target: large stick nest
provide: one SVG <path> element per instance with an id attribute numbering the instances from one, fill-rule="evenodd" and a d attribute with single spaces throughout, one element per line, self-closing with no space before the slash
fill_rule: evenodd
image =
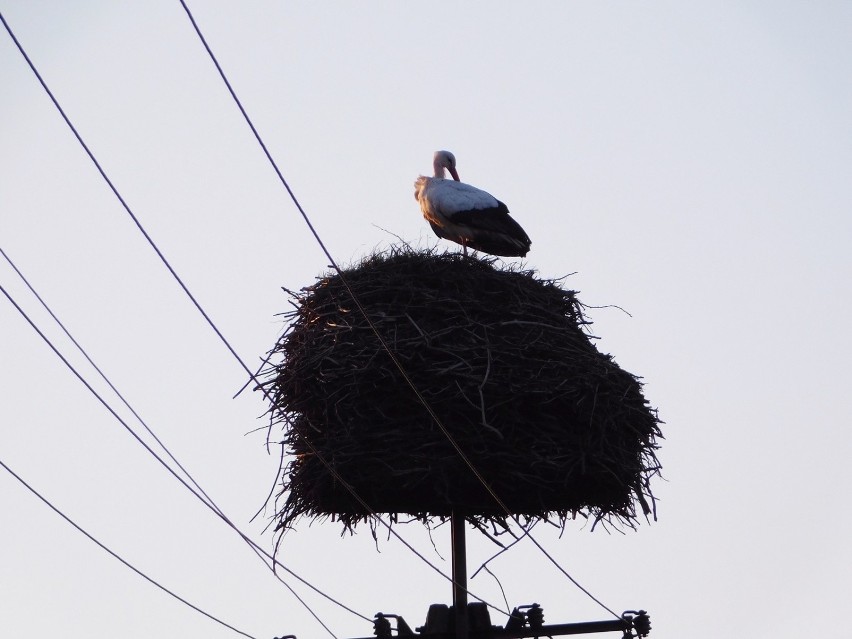
<path id="1" fill-rule="evenodd" d="M 640 382 L 592 344 L 580 302 L 557 281 L 538 279 L 533 273 L 495 265 L 496 260 L 393 248 L 339 274 L 328 275 L 291 297 L 295 310 L 283 314 L 290 324 L 271 353 L 263 388 L 270 398 L 272 424 L 283 428 L 283 443 L 291 455 L 277 502 L 277 528 L 289 529 L 300 516 L 338 518 L 348 530 L 374 513 L 408 514 L 427 523 L 459 510 L 475 525 L 504 527 L 511 519 L 454 447 L 453 440 L 507 509 L 527 524 L 540 520 L 561 522 L 576 515 L 634 526 L 639 503 L 646 517 L 654 508 L 648 480 L 660 471 L 656 455 L 659 420 L 642 395 Z M 377 337 L 378 331 L 403 370 L 403 374 Z M 352 299 L 354 294 L 370 321 Z"/>

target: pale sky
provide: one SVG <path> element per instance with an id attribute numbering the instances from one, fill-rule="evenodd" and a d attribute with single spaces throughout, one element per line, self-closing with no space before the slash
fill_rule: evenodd
<path id="1" fill-rule="evenodd" d="M 559 532 L 541 525 L 535 536 L 581 584 L 613 610 L 648 609 L 656 638 L 841 636 L 852 585 L 850 301 L 852 200 L 852 4 L 846 2 L 543 2 L 409 3 L 195 2 L 189 6 L 271 152 L 335 259 L 346 265 L 400 238 L 428 247 L 436 243 L 413 198 L 413 179 L 430 171 L 433 150 L 453 150 L 462 178 L 504 200 L 534 242 L 525 263 L 542 277 L 562 277 L 588 306 L 622 306 L 590 310 L 599 347 L 644 381 L 646 396 L 664 421 L 658 521 L 621 534 L 574 524 Z M 254 366 L 285 328 L 277 314 L 289 308 L 281 287 L 299 289 L 327 271 L 327 261 L 255 141 L 176 0 L 129 3 L 2 0 L 0 9 L 57 98 L 134 213 L 241 357 Z M 0 245 L 123 394 L 234 522 L 270 551 L 275 538 L 254 515 L 269 492 L 279 460 L 264 449 L 265 404 L 256 392 L 231 398 L 245 381 L 243 372 L 166 270 L 82 150 L 4 30 L 0 32 Z M 0 458 L 75 521 L 125 559 L 199 607 L 257 638 L 330 636 L 235 535 L 159 466 L 65 367 L 4 297 L 0 297 Z M 229 638 L 238 636 L 157 590 L 76 532 L 0 467 L 0 635 L 11 637 Z M 367 618 L 379 612 L 402 614 L 412 627 L 422 625 L 430 603 L 451 603 L 450 585 L 392 537 L 375 543 L 366 529 L 342 538 L 337 523 L 305 521 L 282 539 L 279 558 L 291 569 Z M 522 543 L 491 564 L 512 606 L 540 602 L 548 624 L 609 619 L 609 615 L 562 576 L 531 543 Z M 120 414 L 127 415 L 2 259 L 0 283 Z M 371 636 L 371 625 L 287 579 L 338 638 Z M 450 573 L 448 526 L 427 535 L 418 523 L 395 529 L 431 561 Z M 494 578 L 480 573 L 469 589 L 503 608 L 503 597 Z M 470 532 L 470 573 L 498 549 Z"/>

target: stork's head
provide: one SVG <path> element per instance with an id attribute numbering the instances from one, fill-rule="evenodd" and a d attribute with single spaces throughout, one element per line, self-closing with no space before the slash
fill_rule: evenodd
<path id="1" fill-rule="evenodd" d="M 456 161 L 455 156 L 450 152 L 445 150 L 435 151 L 433 162 L 434 174 L 436 178 L 445 178 L 445 170 L 449 171 L 455 181 L 460 181 L 458 173 L 456 169 Z"/>

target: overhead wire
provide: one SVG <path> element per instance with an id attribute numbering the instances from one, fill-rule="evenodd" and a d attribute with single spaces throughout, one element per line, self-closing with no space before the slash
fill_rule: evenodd
<path id="1" fill-rule="evenodd" d="M 273 571 L 276 564 L 307 586 L 342 608 L 368 622 L 369 618 L 344 605 L 308 582 L 285 566 L 261 548 L 233 523 L 201 487 L 130 404 L 69 331 L 4 250 L 0 246 L 0 253 L 15 271 L 32 293 L 94 369 L 98 372 L 110 388 L 176 464 L 193 483 L 198 492 L 181 480 L 165 461 L 158 457 L 124 421 L 95 393 L 95 395 L 136 439 L 141 444 L 197 498 L 209 508 L 242 538 L 265 564 L 268 560 Z M 0 288 L 9 300 L 51 348 L 89 390 L 94 390 L 58 351 L 58 350 L 35 325 L 35 324 L 0 284 Z M 286 587 L 290 586 L 283 582 Z"/>
<path id="2" fill-rule="evenodd" d="M 130 403 L 89 355 L 83 347 L 75 338 L 1 246 L 0 253 L 29 290 L 86 360 L 135 418 L 194 486 L 195 490 L 187 486 L 196 497 L 210 507 L 222 520 L 239 534 L 253 552 L 269 567 L 274 571 L 274 564 L 270 566 L 260 549 L 231 521 L 181 463 Z M 291 588 L 291 592 L 310 612 L 310 609 Z M 281 581 L 289 588 L 288 583 Z"/>
<path id="3" fill-rule="evenodd" d="M 460 446 L 431 406 L 410 378 L 401 363 L 369 316 L 349 284 L 345 275 L 333 257 L 287 182 L 232 86 L 203 34 L 185 0 L 179 0 L 203 45 L 219 73 L 228 90 L 282 184 L 288 193 L 310 231 L 374 334 L 407 384 L 462 460 L 498 505 L 519 527 L 523 532 L 544 555 L 570 582 L 601 607 L 617 618 L 622 618 L 584 587 L 537 541 L 510 510 L 487 482 Z"/>
<path id="4" fill-rule="evenodd" d="M 169 271 L 204 318 L 233 356 L 242 364 L 244 369 L 251 375 L 251 371 L 245 364 L 225 337 L 192 294 L 125 201 L 56 99 L 1 12 L 0 20 L 19 51 L 68 126 L 100 174 L 130 217 Z M 218 514 L 256 550 L 266 555 L 273 564 L 280 567 L 310 588 L 343 608 L 365 620 L 370 621 L 368 617 L 356 612 L 318 589 L 272 557 L 246 536 L 217 509 L 210 499 L 209 506 Z M 322 621 L 298 595 L 293 589 L 276 574 L 278 578 L 330 634 L 334 635 Z M 160 458 L 130 429 L 132 434 L 177 478 L 183 480 Z M 96 394 L 99 400 L 127 427 L 121 418 Z M 79 379 L 93 392 L 95 391 L 78 375 Z M 182 482 L 190 491 L 195 492 L 186 483 Z M 66 360 L 54 349 L 57 354 L 68 364 Z M 4 288 L 2 292 L 8 296 Z M 13 299 L 9 298 L 16 307 Z"/>
<path id="5" fill-rule="evenodd" d="M 0 465 L 19 482 L 46 505 L 73 527 L 104 551 L 151 584 L 163 591 L 180 602 L 217 623 L 249 639 L 258 639 L 252 635 L 238 629 L 187 600 L 137 568 L 88 532 L 52 503 L 6 464 L 1 458 Z"/>
<path id="6" fill-rule="evenodd" d="M 309 588 L 313 590 L 331 602 L 366 621 L 371 621 L 369 618 L 348 607 L 315 586 L 283 564 L 253 541 L 222 513 L 217 511 L 213 506 L 199 496 L 189 484 L 181 477 L 154 451 L 77 370 L 35 323 L 5 288 L 0 283 L 0 291 L 61 361 L 66 367 L 136 440 L 152 456 L 177 480 L 239 535 L 259 556 L 266 557 L 275 566 L 279 567 Z M 276 574 L 277 578 L 320 624 L 336 639 L 335 635 L 305 601 L 297 594 L 293 588 Z"/>
<path id="7" fill-rule="evenodd" d="M 243 362 L 233 347 L 220 330 L 204 310 L 148 233 L 108 176 L 65 112 L 15 35 L 10 26 L 0 12 L 0 19 L 21 54 L 67 125 L 70 129 L 102 177 L 141 233 L 202 316 L 233 356 L 242 363 L 245 370 L 251 375 L 251 371 Z"/>
<path id="8" fill-rule="evenodd" d="M 254 553 L 275 572 L 275 565 L 279 566 L 295 578 L 333 603 L 364 620 L 369 621 L 370 619 L 348 607 L 304 579 L 281 563 L 273 556 L 260 547 L 232 522 L 170 451 L 89 355 L 79 342 L 74 337 L 1 246 L 0 254 L 5 259 L 34 296 L 89 363 L 98 373 L 109 387 L 153 438 L 190 480 L 199 492 L 182 482 L 187 489 L 238 534 Z M 58 351 L 43 334 L 4 289 L 5 294 L 29 323 L 58 355 Z M 306 608 L 313 615 L 312 611 L 277 573 L 276 576 Z M 151 454 L 178 479 L 181 480 L 168 465 L 148 448 Z M 144 444 L 139 436 L 119 418 L 119 420 L 140 444 Z M 81 376 L 69 366 L 82 382 Z M 61 356 L 59 357 L 68 365 L 67 361 Z M 117 417 L 116 413 L 111 410 L 112 414 Z M 322 620 L 317 619 L 322 625 Z"/>
<path id="9" fill-rule="evenodd" d="M 221 515 L 223 514 L 216 504 L 163 442 L 115 386 L 103 371 L 93 360 L 82 346 L 74 337 L 41 296 L 6 252 L 0 247 L 0 253 L 29 290 L 81 354 L 135 418 L 181 471 L 210 505 Z"/>
<path id="10" fill-rule="evenodd" d="M 232 355 L 239 363 L 252 380 L 257 382 L 256 375 L 245 363 L 209 316 L 204 310 L 174 269 L 170 263 L 141 223 L 114 184 L 110 179 L 101 165 L 65 112 L 28 55 L 12 30 L 10 26 L 0 12 L 0 21 L 2 21 L 7 31 L 30 68 L 70 129 L 100 174 L 119 201 L 134 223 L 183 290 L 196 308 L 202 315 Z M 415 549 L 394 530 L 390 524 L 386 522 L 359 497 L 349 485 L 342 481 L 336 470 L 331 467 L 322 457 L 320 453 L 309 443 L 309 445 L 317 456 L 326 466 L 330 471 L 353 495 L 369 511 L 371 516 L 375 517 L 381 524 L 388 528 L 389 532 L 418 557 L 444 578 L 452 583 L 452 577 L 446 574 Z M 468 591 L 469 595 L 474 598 L 485 603 L 493 609 L 508 615 L 510 613 L 486 601 L 472 592 Z M 270 559 L 309 587 L 314 588 L 311 584 L 303 580 L 277 561 L 274 557 L 269 555 L 261 549 Z M 317 590 L 318 592 L 338 605 L 346 608 L 346 606 L 332 599 L 326 594 L 321 591 Z M 370 619 L 362 615 L 347 608 L 351 612 L 364 619 L 370 621 Z M 239 534 L 243 535 L 234 525 L 226 520 Z M 265 146 L 258 134 L 258 140 L 266 151 Z M 321 243 L 319 236 L 314 229 L 315 238 Z M 283 176 L 275 166 L 281 180 L 284 181 Z M 245 537 L 246 541 L 258 548 L 252 541 Z M 119 420 L 122 419 L 110 409 Z M 88 386 L 88 384 L 80 377 L 81 381 Z M 290 191 L 291 196 L 295 199 L 295 195 Z M 161 460 L 160 461 L 168 468 L 167 464 Z M 310 226 L 310 222 L 305 215 L 306 220 Z M 267 150 L 267 157 L 271 158 Z M 149 452 L 156 455 L 149 448 Z M 174 470 L 169 469 L 174 475 Z M 237 99 L 235 93 L 233 98 Z M 328 253 L 323 244 L 324 250 Z M 144 444 L 140 438 L 140 443 Z M 192 491 L 191 487 L 186 487 Z M 63 357 L 56 351 L 61 358 Z M 89 387 L 92 392 L 95 391 Z M 104 405 L 109 409 L 108 405 Z"/>

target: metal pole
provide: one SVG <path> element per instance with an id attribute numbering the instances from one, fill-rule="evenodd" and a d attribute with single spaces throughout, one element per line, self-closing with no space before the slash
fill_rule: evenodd
<path id="1" fill-rule="evenodd" d="M 468 639 L 467 588 L 465 521 L 464 516 L 454 510 L 451 515 L 452 559 L 453 601 L 455 616 L 455 639 Z"/>

